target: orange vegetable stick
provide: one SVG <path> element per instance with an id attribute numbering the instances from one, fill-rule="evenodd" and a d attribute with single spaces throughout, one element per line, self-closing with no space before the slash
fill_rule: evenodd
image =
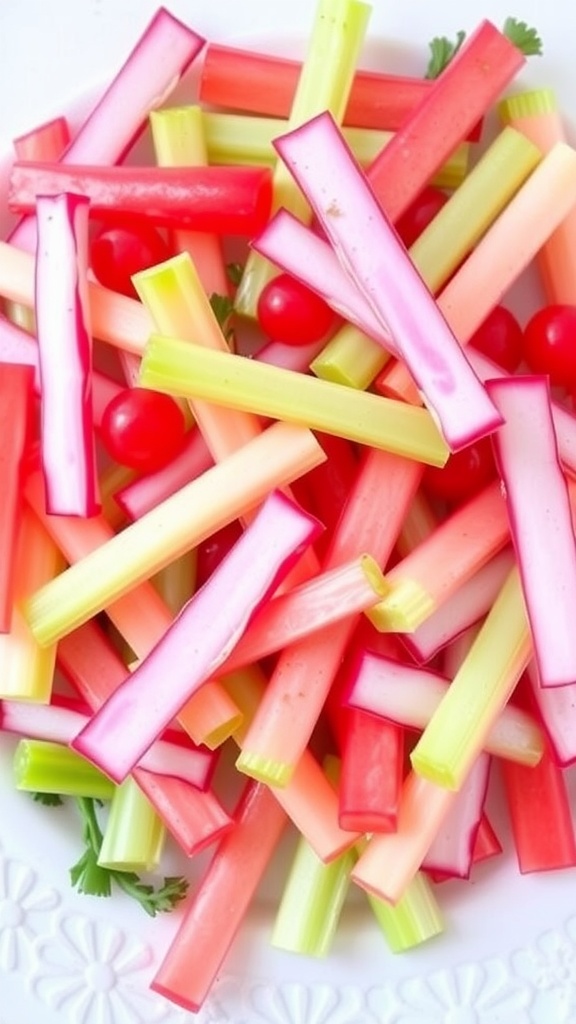
<path id="1" fill-rule="evenodd" d="M 15 567 L 15 558 L 20 519 L 22 460 L 25 453 L 31 419 L 34 367 L 16 364 L 0 363 L 0 490 L 2 497 L 0 505 L 0 633 L 7 633 L 11 628 Z"/>

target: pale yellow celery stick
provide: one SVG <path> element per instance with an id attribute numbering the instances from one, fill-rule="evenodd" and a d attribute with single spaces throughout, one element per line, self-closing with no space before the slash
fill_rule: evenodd
<path id="1" fill-rule="evenodd" d="M 397 831 L 373 835 L 352 871 L 352 880 L 369 893 L 394 905 L 399 903 L 407 892 L 421 865 L 427 852 L 457 796 L 457 792 L 437 785 L 410 771 L 403 784 L 398 813 Z"/>
<path id="2" fill-rule="evenodd" d="M 273 140 L 289 131 L 286 119 L 207 111 L 202 113 L 209 163 L 223 165 L 269 165 L 275 163 L 276 153 L 272 144 Z M 362 167 L 367 167 L 393 137 L 393 133 L 372 129 L 345 126 L 342 133 Z M 464 179 L 468 171 L 471 144 L 463 141 L 439 170 L 433 180 L 435 186 L 441 188 L 456 188 Z"/>
<path id="3" fill-rule="evenodd" d="M 499 112 L 503 123 L 511 125 L 527 137 L 544 152 L 549 152 L 557 142 L 567 142 L 565 127 L 553 89 L 544 88 L 509 96 L 499 104 Z M 551 304 L 576 304 L 576 207 L 573 207 L 537 254 L 537 263 L 541 275 L 547 301 Z"/>
<path id="4" fill-rule="evenodd" d="M 161 861 L 165 839 L 165 827 L 152 806 L 133 778 L 129 776 L 121 785 L 117 786 L 111 801 L 109 814 L 104 831 L 102 844 L 98 858 L 98 865 L 113 870 L 139 873 L 157 870 Z"/>
<path id="5" fill-rule="evenodd" d="M 331 861 L 353 845 L 359 838 L 358 834 L 341 829 L 338 823 L 338 802 L 337 795 L 318 762 L 307 748 L 303 754 L 288 785 L 282 788 L 271 786 L 271 791 L 297 828 L 306 838 L 320 859 L 327 863 Z M 233 736 L 241 750 L 250 724 L 255 714 L 266 687 L 266 677 L 257 665 L 238 670 L 222 678 L 223 684 L 243 714 L 243 723 Z"/>
<path id="6" fill-rule="evenodd" d="M 94 337 L 109 343 L 115 347 L 141 356 L 148 337 L 153 327 L 148 314 L 140 302 L 89 281 L 88 286 L 92 330 Z M 0 240 L 0 295 L 30 308 L 34 308 L 35 255 Z"/>
<path id="7" fill-rule="evenodd" d="M 199 107 L 187 106 L 152 111 L 149 116 L 152 138 L 158 166 L 203 166 L 209 163 L 202 113 Z M 227 276 L 221 240 L 217 235 L 206 232 L 196 232 L 179 229 L 172 233 L 172 241 L 175 252 L 187 252 L 193 260 L 203 287 L 208 296 L 212 294 L 229 295 L 230 283 Z"/>
<path id="8" fill-rule="evenodd" d="M 511 571 L 466 658 L 411 754 L 412 767 L 417 774 L 451 790 L 459 790 L 474 760 L 483 747 L 488 732 L 513 691 L 532 654 L 532 644 L 518 570 L 516 566 Z"/>
<path id="9" fill-rule="evenodd" d="M 319 378 L 365 391 L 390 360 L 390 355 L 383 347 L 352 324 L 344 324 L 310 364 L 310 370 Z"/>
<path id="10" fill-rule="evenodd" d="M 431 291 L 436 293 L 448 279 L 542 159 L 542 153 L 518 131 L 504 129 L 458 188 L 409 250 L 413 262 Z M 365 359 L 370 359 L 376 344 L 371 338 L 368 345 L 364 340 L 344 343 L 338 332 L 314 361 L 311 368 L 316 375 L 328 379 L 335 379 L 335 363 L 340 374 L 357 381 L 355 386 L 362 387 L 364 379 L 360 374 L 356 376 L 355 365 L 360 352 Z"/>
<path id="11" fill-rule="evenodd" d="M 342 122 L 371 10 L 369 5 L 353 0 L 317 0 L 315 18 L 286 128 L 289 132 L 323 111 L 329 111 L 338 123 Z M 276 273 L 274 266 L 256 253 L 250 252 L 235 299 L 235 311 L 245 316 L 255 318 L 259 295 L 266 284 Z M 311 211 L 302 193 L 282 161 L 276 161 L 273 179 L 273 210 L 283 207 L 305 222 L 311 221 Z"/>
<path id="12" fill-rule="evenodd" d="M 138 294 L 160 333 L 178 337 L 216 351 L 229 352 L 229 345 L 214 314 L 197 271 L 188 253 L 184 253 L 157 266 L 134 276 L 133 280 Z M 197 424 L 214 459 L 218 462 L 261 433 L 264 427 L 260 419 L 249 412 L 212 404 L 196 399 L 190 402 Z M 319 567 L 314 551 L 309 547 L 284 583 L 287 587 L 317 572 Z M 255 507 L 247 518 L 256 513 Z M 291 496 L 287 487 L 286 494 Z"/>
<path id="13" fill-rule="evenodd" d="M 49 704 L 52 690 L 56 655 L 56 645 L 41 647 L 33 635 L 20 610 L 21 601 L 60 572 L 62 565 L 62 559 L 59 551 L 31 509 L 24 508 L 22 512 L 17 547 L 14 588 L 14 603 L 9 633 L 0 633 L 0 698 Z"/>
<path id="14" fill-rule="evenodd" d="M 105 608 L 108 617 L 137 658 L 144 658 L 161 639 L 173 621 L 173 615 L 151 583 L 147 579 Z M 44 489 L 40 472 L 30 475 L 26 483 L 25 498 L 68 563 L 73 564 L 107 543 L 115 536 L 112 528 L 101 515 L 85 519 L 78 517 L 52 516 L 46 513 Z M 237 708 L 217 681 L 213 680 L 201 688 L 189 701 L 190 720 L 194 725 L 194 732 L 190 732 L 195 742 L 215 746 L 224 741 L 238 725 L 241 717 Z"/>
<path id="15" fill-rule="evenodd" d="M 201 397 L 222 405 L 296 423 L 434 465 L 444 465 L 448 456 L 448 449 L 430 414 L 425 410 L 367 392 L 362 392 L 234 354 L 212 351 L 176 338 L 152 335 L 143 358 L 140 381 L 143 386 L 187 397 Z"/>
<path id="16" fill-rule="evenodd" d="M 46 646 L 70 632 L 220 528 L 260 503 L 270 491 L 291 481 L 325 460 L 325 454 L 311 432 L 291 424 L 277 423 L 181 489 L 99 548 L 71 566 L 52 582 L 36 591 L 25 603 L 25 615 L 38 642 Z"/>

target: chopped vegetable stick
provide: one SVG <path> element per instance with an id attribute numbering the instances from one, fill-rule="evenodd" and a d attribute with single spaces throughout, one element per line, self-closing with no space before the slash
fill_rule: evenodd
<path id="1" fill-rule="evenodd" d="M 402 634 L 402 642 L 416 662 L 423 664 L 432 659 L 435 654 L 479 620 L 488 612 L 494 601 L 514 560 L 512 549 L 508 547 L 496 555 L 466 582 L 413 632 Z"/>
<path id="2" fill-rule="evenodd" d="M 357 622 L 357 616 L 318 631 L 313 637 L 286 648 L 280 655 L 266 691 L 248 731 L 237 766 L 241 770 L 280 786 L 286 785 L 308 743 Z M 405 512 L 413 497 L 421 476 L 421 469 L 416 463 L 373 449 L 366 454 L 325 558 L 326 567 L 335 566 L 367 548 L 379 564 L 385 564 L 391 552 Z"/>
<path id="3" fill-rule="evenodd" d="M 160 864 L 165 842 L 165 827 L 147 799 L 132 778 L 128 778 L 121 786 L 116 787 L 111 802 L 109 815 L 104 831 L 102 844 L 98 858 L 98 864 L 111 870 L 129 871 L 138 873 L 157 870 Z"/>
<path id="4" fill-rule="evenodd" d="M 363 390 L 367 389 L 372 382 L 388 363 L 391 356 L 383 347 L 353 324 L 345 324 L 323 348 L 321 352 L 310 362 L 310 369 L 317 377 Z"/>
<path id="5" fill-rule="evenodd" d="M 220 235 L 237 235 L 249 237 L 263 227 L 270 213 L 271 199 L 271 178 L 269 169 L 254 167 L 186 167 L 120 166 L 108 167 L 77 165 L 69 169 L 64 164 L 44 162 L 16 162 L 11 169 L 8 200 L 9 206 L 14 212 L 31 213 L 39 197 L 52 197 L 72 192 L 89 200 L 91 215 L 105 222 L 113 222 L 120 216 L 146 218 L 147 222 L 159 227 L 173 228 L 180 225 L 190 229 L 212 231 Z"/>
<path id="6" fill-rule="evenodd" d="M 233 164 L 274 164 L 276 157 L 273 144 L 274 138 L 285 133 L 287 129 L 287 122 L 277 118 L 256 117 L 218 112 L 208 110 L 201 113 L 210 163 L 222 165 Z M 343 128 L 343 134 L 362 167 L 367 166 L 392 139 L 392 133 L 360 128 Z M 432 182 L 439 188 L 455 188 L 461 184 L 467 175 L 471 145 L 465 142 L 457 147 L 437 173 Z M 185 117 L 190 108 L 178 108 Z M 155 112 L 153 119 L 160 116 Z"/>
<path id="7" fill-rule="evenodd" d="M 300 837 L 280 899 L 275 916 L 270 943 L 277 948 L 318 958 L 325 957 L 330 951 L 349 886 L 350 873 L 356 859 L 355 851 L 349 849 L 327 865 L 320 859 L 304 838 Z"/>
<path id="8" fill-rule="evenodd" d="M 392 831 L 396 826 L 399 800 L 404 768 L 404 730 L 395 723 L 379 720 L 374 716 L 357 709 L 350 709 L 346 717 L 346 730 L 342 752 L 342 764 L 339 793 L 339 822 L 343 828 L 361 832 L 373 832 Z"/>
<path id="9" fill-rule="evenodd" d="M 407 512 L 396 546 L 396 550 L 401 557 L 405 557 L 434 531 L 438 524 L 438 517 L 422 490 L 420 489 L 415 496 L 411 505 Z"/>
<path id="10" fill-rule="evenodd" d="M 197 550 L 193 549 L 163 568 L 152 580 L 154 585 L 173 615 L 177 615 L 185 604 L 192 596 L 195 590 L 195 579 L 197 559 Z"/>
<path id="11" fill-rule="evenodd" d="M 288 117 L 303 66 L 296 61 L 210 42 L 206 48 L 200 81 L 200 100 L 205 105 L 248 111 L 261 116 Z M 419 78 L 394 75 L 356 69 L 344 118 L 346 124 L 392 130 L 400 128 L 406 117 L 432 88 L 432 82 Z"/>
<path id="12" fill-rule="evenodd" d="M 126 524 L 126 518 L 116 499 L 116 493 L 121 489 L 127 486 L 135 480 L 137 476 L 136 471 L 112 462 L 100 472 L 100 492 L 102 508 L 102 515 L 113 529 L 117 531 Z"/>
<path id="13" fill-rule="evenodd" d="M 392 952 L 399 953 L 406 951 L 441 933 L 444 928 L 443 918 L 428 879 L 422 871 L 418 871 L 407 886 L 402 896 L 395 905 L 391 905 L 387 900 L 378 898 L 371 893 L 367 892 L 368 901 L 380 927 Z"/>
<path id="14" fill-rule="evenodd" d="M 20 610 L 22 600 L 44 583 L 55 578 L 62 568 L 60 553 L 48 534 L 31 510 L 25 507 L 22 511 L 16 553 L 14 576 L 14 601 L 9 633 L 0 634 L 0 698 L 48 703 L 52 692 L 56 651 L 55 645 L 41 647 L 34 638 Z"/>
<path id="15" fill-rule="evenodd" d="M 235 815 L 233 828 L 219 845 L 200 885 L 185 907 L 184 916 L 176 935 L 151 984 L 153 990 L 193 1013 L 200 1009 L 242 921 L 268 863 L 279 841 L 286 822 L 286 816 L 266 786 L 248 782 Z M 201 955 L 190 958 L 191 950 L 201 950 Z"/>
<path id="16" fill-rule="evenodd" d="M 200 108 L 188 106 L 154 111 L 150 115 L 150 125 L 157 164 L 161 166 L 205 165 L 209 164 L 205 126 Z M 173 231 L 171 241 L 176 252 L 189 252 L 207 295 L 214 293 L 225 296 L 230 294 L 230 284 L 227 276 L 221 241 L 217 234 L 206 232 L 189 232 L 180 228 Z"/>
<path id="17" fill-rule="evenodd" d="M 258 608 L 274 591 L 303 550 L 318 534 L 321 525 L 278 492 L 273 492 L 265 501 L 257 515 L 207 582 L 194 596 L 175 620 L 162 639 L 74 739 L 72 746 L 99 766 L 116 782 L 121 782 L 193 693 L 218 669 Z M 157 689 L 159 679 L 163 680 L 161 691 Z"/>
<path id="18" fill-rule="evenodd" d="M 474 864 L 482 862 L 484 860 L 502 853 L 502 846 L 485 812 L 481 819 L 474 845 L 473 858 Z"/>
<path id="19" fill-rule="evenodd" d="M 457 509 L 438 526 L 434 532 L 388 572 L 385 577 L 390 589 L 388 594 L 376 605 L 367 612 L 371 622 L 380 630 L 407 632 L 415 630 L 485 564 L 509 542 L 509 526 L 505 505 L 498 482 L 493 482 Z M 450 561 L 446 561 L 446 550 L 450 550 Z"/>
<path id="20" fill-rule="evenodd" d="M 164 8 L 160 8 L 152 18 L 121 68 L 77 132 L 71 144 L 62 157 L 62 162 L 68 164 L 90 163 L 103 165 L 120 161 L 138 135 L 151 108 L 159 105 L 174 88 L 189 65 L 200 52 L 205 42 L 203 38 L 191 30 Z M 34 218 L 26 218 L 11 235 L 11 241 L 20 248 L 33 251 L 36 239 Z"/>
<path id="21" fill-rule="evenodd" d="M 203 791 L 178 778 L 170 776 L 160 776 L 138 766 L 134 772 L 135 780 L 183 851 L 189 857 L 195 856 L 231 829 L 231 819 L 212 790 Z"/>
<path id="22" fill-rule="evenodd" d="M 114 784 L 95 767 L 79 755 L 64 745 L 36 739 L 22 739 L 17 744 L 14 755 L 13 768 L 15 785 L 18 790 L 84 797 L 89 797 L 105 800 L 110 800 L 114 792 Z"/>
<path id="23" fill-rule="evenodd" d="M 373 835 L 352 871 L 352 880 L 372 895 L 396 905 L 407 892 L 430 846 L 457 797 L 457 792 L 437 785 L 411 772 L 404 781 L 399 808 L 397 831 Z"/>
<path id="24" fill-rule="evenodd" d="M 544 687 L 540 685 L 536 663 L 533 659 L 527 667 L 527 676 L 530 684 L 533 700 L 552 746 L 555 758 L 563 768 L 576 762 L 576 682 L 560 687 Z"/>
<path id="25" fill-rule="evenodd" d="M 88 245 L 88 202 L 79 195 L 62 194 L 54 197 L 40 196 L 36 205 L 38 234 L 35 286 L 35 305 L 38 336 L 40 374 L 42 385 L 41 457 L 46 486 L 47 509 L 51 514 L 89 516 L 96 514 L 100 508 L 92 414 L 91 381 L 92 345 L 87 293 Z"/>
<path id="26" fill-rule="evenodd" d="M 339 123 L 344 114 L 371 10 L 370 6 L 357 0 L 317 0 L 313 25 L 308 40 L 307 52 L 301 69 L 288 120 L 288 130 L 296 127 L 323 110 L 329 110 Z M 257 304 L 261 290 L 274 274 L 274 268 L 263 260 L 256 252 L 250 252 L 235 298 L 235 310 L 242 315 L 255 317 Z M 279 160 L 275 165 L 273 175 L 273 209 L 284 207 L 303 220 L 310 220 L 311 214 L 307 203 L 283 163 Z"/>
<path id="27" fill-rule="evenodd" d="M 500 475 L 503 481 L 512 540 L 516 554 L 531 630 L 541 686 L 562 685 L 576 681 L 576 638 L 574 632 L 576 613 L 576 544 L 572 524 L 567 486 L 559 461 L 550 403 L 549 381 L 547 377 L 519 376 L 486 382 L 487 389 L 506 421 L 492 442 Z"/>
<path id="28" fill-rule="evenodd" d="M 467 656 L 411 754 L 412 766 L 417 773 L 455 791 L 460 788 L 476 756 L 484 746 L 489 732 L 530 659 L 532 644 L 518 572 L 515 567 L 510 573 Z"/>
<path id="29" fill-rule="evenodd" d="M 492 431 L 500 423 L 500 417 L 473 371 L 391 224 L 382 212 L 364 174 L 355 162 L 337 126 L 328 114 L 323 114 L 288 135 L 276 140 L 275 146 L 305 194 L 345 269 L 382 323 L 390 332 L 450 447 L 454 450 Z M 367 236 L 372 240 L 369 247 L 362 243 Z"/>
<path id="30" fill-rule="evenodd" d="M 355 481 L 359 463 L 357 450 L 351 442 L 331 434 L 319 433 L 317 437 L 327 456 L 326 461 L 295 483 L 297 501 L 299 493 L 303 493 L 306 499 L 300 502 L 312 512 L 324 523 L 326 530 L 315 546 L 318 557 L 322 559 L 334 528 L 339 520 L 351 489 Z"/>
<path id="31" fill-rule="evenodd" d="M 18 734 L 31 739 L 41 739 L 70 746 L 79 732 L 86 727 L 90 720 L 78 703 L 59 702 L 48 705 L 5 700 L 0 707 L 0 728 L 4 731 Z M 160 738 L 145 754 L 140 763 L 142 767 L 159 775 L 179 778 L 197 788 L 206 789 L 214 767 L 213 756 L 201 748 L 194 748 Z"/>
<path id="32" fill-rule="evenodd" d="M 570 796 L 568 790 L 566 773 L 557 763 L 548 744 L 544 754 L 537 767 L 531 769 L 509 763 L 502 765 L 502 775 L 519 869 L 522 874 L 537 871 L 556 870 L 576 866 L 576 843 Z"/>
<path id="33" fill-rule="evenodd" d="M 0 363 L 0 490 L 2 494 L 2 502 L 0 506 L 0 633 L 8 633 L 11 625 L 14 591 L 16 554 L 21 510 L 21 489 L 22 463 L 25 455 L 30 426 L 34 371 L 30 366 Z"/>
<path id="34" fill-rule="evenodd" d="M 445 158 L 476 124 L 526 61 L 520 50 L 488 21 L 483 21 L 454 58 L 416 109 L 406 120 L 393 139 L 369 167 L 370 182 L 384 210 L 394 222 L 402 215 L 423 186 L 432 176 Z M 405 159 L 409 150 L 411 159 Z"/>
<path id="35" fill-rule="evenodd" d="M 323 573 L 283 594 L 274 597 L 258 611 L 222 667 L 222 671 L 227 673 L 264 657 L 308 636 L 313 632 L 374 604 L 385 590 L 382 574 L 371 555 L 362 555 L 357 559 L 351 560 Z"/>
<path id="36" fill-rule="evenodd" d="M 424 730 L 449 689 L 449 680 L 429 670 L 423 670 L 368 651 L 363 654 L 346 700 L 348 705 L 417 730 Z M 522 709 L 509 704 L 500 713 L 486 736 L 484 749 L 493 755 L 528 765 L 537 765 L 544 748 L 544 736 L 535 718 Z"/>
<path id="37" fill-rule="evenodd" d="M 556 97 L 552 89 L 545 88 L 514 94 L 504 99 L 499 105 L 499 114 L 504 124 L 510 124 L 530 139 L 544 152 L 548 152 L 556 143 L 568 141 Z M 576 273 L 576 210 L 572 208 L 538 253 L 537 260 L 547 300 L 550 304 L 574 304 L 576 296 L 574 277 Z"/>
<path id="38" fill-rule="evenodd" d="M 15 139 L 13 143 L 16 154 L 17 160 L 46 160 L 59 159 L 70 142 L 70 129 L 67 120 L 64 116 L 57 116 Z"/>
<path id="39" fill-rule="evenodd" d="M 201 397 L 217 404 L 298 423 L 364 444 L 370 445 L 436 465 L 444 465 L 448 452 L 440 434 L 428 413 L 398 402 L 383 403 L 383 399 L 366 392 L 361 392 L 261 363 L 243 356 L 208 350 L 178 339 L 151 335 L 142 364 L 140 383 L 144 386 L 187 397 Z"/>
<path id="40" fill-rule="evenodd" d="M 27 600 L 25 613 L 35 636 L 44 645 L 60 638 L 97 613 L 221 526 L 254 507 L 275 487 L 280 487 L 322 461 L 323 453 L 310 431 L 288 424 L 278 423 L 273 425 L 242 448 L 189 484 L 97 549 L 67 569 L 49 586 L 43 587 Z"/>
<path id="41" fill-rule="evenodd" d="M 203 437 L 197 428 L 193 428 L 188 432 L 186 444 L 182 452 L 165 467 L 153 473 L 140 476 L 116 492 L 115 500 L 129 520 L 136 520 L 162 501 L 169 497 L 186 484 L 202 474 L 213 462 Z"/>
<path id="42" fill-rule="evenodd" d="M 475 841 L 482 817 L 488 784 L 491 764 L 490 756 L 486 753 L 481 753 L 474 763 L 458 795 L 428 850 L 422 863 L 422 870 L 438 872 L 450 877 L 469 878 L 473 862 Z"/>

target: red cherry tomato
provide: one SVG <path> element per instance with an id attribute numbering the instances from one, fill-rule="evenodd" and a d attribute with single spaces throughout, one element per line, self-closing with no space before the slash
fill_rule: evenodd
<path id="1" fill-rule="evenodd" d="M 423 476 L 423 486 L 428 496 L 454 504 L 458 504 L 476 494 L 494 478 L 496 473 L 490 438 L 484 438 L 451 455 L 443 468 L 427 466 Z"/>
<path id="2" fill-rule="evenodd" d="M 262 291 L 258 302 L 257 315 L 260 326 L 269 339 L 295 346 L 304 345 L 321 339 L 337 322 L 337 316 L 321 298 L 288 274 L 280 274 L 268 283 Z"/>
<path id="3" fill-rule="evenodd" d="M 136 297 L 136 292 L 131 280 L 131 276 L 169 258 L 170 252 L 166 243 L 156 229 L 144 223 L 131 224 L 102 228 L 90 243 L 90 258 L 91 268 L 98 282 L 104 286 L 131 297 Z"/>
<path id="4" fill-rule="evenodd" d="M 545 307 L 538 311 L 527 324 L 524 331 L 524 359 L 533 372 L 549 375 L 551 385 L 572 389 L 576 388 L 576 306 L 559 304 L 554 304 Z"/>
<path id="5" fill-rule="evenodd" d="M 396 224 L 396 229 L 405 246 L 409 248 L 433 219 L 446 202 L 448 198 L 444 192 L 433 186 L 426 186 L 408 208 Z"/>
<path id="6" fill-rule="evenodd" d="M 121 464 L 144 473 L 155 471 L 172 460 L 183 448 L 185 441 L 185 422 L 183 414 L 176 402 L 168 395 L 142 388 L 126 388 L 109 403 L 102 418 L 101 431 L 102 441 L 111 457 Z"/>
<path id="7" fill-rule="evenodd" d="M 523 352 L 523 331 L 514 315 L 505 306 L 496 306 L 481 324 L 470 340 L 470 344 L 494 362 L 511 373 L 515 371 L 522 360 Z"/>

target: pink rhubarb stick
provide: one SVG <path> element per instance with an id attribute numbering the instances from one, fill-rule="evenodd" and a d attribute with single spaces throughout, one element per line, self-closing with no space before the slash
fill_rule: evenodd
<path id="1" fill-rule="evenodd" d="M 90 516 L 99 512 L 99 504 L 92 413 L 91 386 L 92 344 L 87 292 L 88 229 L 88 201 L 81 197 L 65 194 L 53 198 L 39 197 L 37 205 L 38 237 L 35 290 L 40 372 L 42 392 L 41 456 L 46 485 L 48 511 L 55 514 Z"/>
<path id="2" fill-rule="evenodd" d="M 501 417 L 472 369 L 455 337 L 389 221 L 383 213 L 366 179 L 332 117 L 327 113 L 318 116 L 293 132 L 275 141 L 275 146 L 305 194 L 345 269 L 371 307 L 384 328 L 388 328 L 410 372 L 438 421 L 449 446 L 455 450 L 493 431 L 501 421 Z"/>
<path id="3" fill-rule="evenodd" d="M 122 781 L 154 740 L 180 710 L 193 693 L 217 670 L 244 631 L 251 617 L 273 592 L 303 551 L 319 533 L 319 524 L 278 492 L 272 492 L 250 524 L 207 583 L 188 603 L 159 643 L 106 703 L 74 741 L 73 748 L 91 760 L 116 781 Z"/>
<path id="4" fill-rule="evenodd" d="M 546 687 L 576 682 L 576 550 L 567 485 L 559 461 L 551 410 L 548 378 L 525 376 L 489 381 L 486 386 L 506 422 L 493 438 L 496 459 L 504 485 L 512 538 L 517 557 L 541 684 Z"/>

